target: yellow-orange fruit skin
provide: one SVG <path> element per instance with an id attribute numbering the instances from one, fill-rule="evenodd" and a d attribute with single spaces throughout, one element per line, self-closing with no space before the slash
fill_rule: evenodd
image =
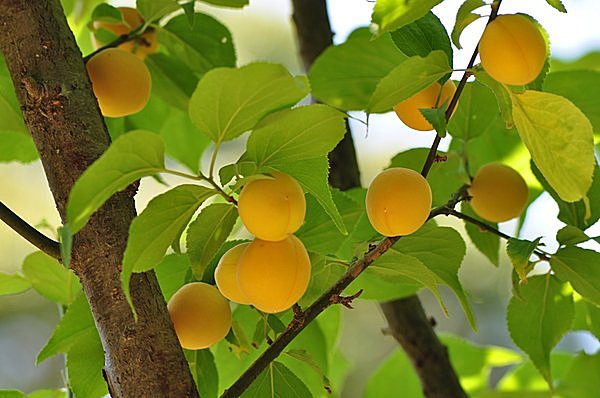
<path id="1" fill-rule="evenodd" d="M 273 179 L 260 179 L 254 180 L 245 185 L 240 194 L 238 202 L 238 207 L 240 218 L 248 230 L 259 239 L 270 241 L 279 241 L 298 230 L 303 223 L 306 211 L 306 203 L 304 193 L 297 181 L 287 174 L 279 172 L 272 172 Z"/>
<path id="2" fill-rule="evenodd" d="M 256 239 L 248 246 L 240 258 L 238 265 L 238 280 L 241 290 L 256 308 L 267 313 L 277 313 L 288 309 L 302 297 L 306 290 L 310 279 L 311 269 L 309 256 L 302 242 L 295 235 L 289 235 L 285 240 L 275 242 Z"/>
<path id="3" fill-rule="evenodd" d="M 385 236 L 395 236 L 408 235 L 419 229 L 427 221 L 432 203 L 432 194 L 428 181 L 417 172 L 410 169 L 400 167 L 387 169 L 377 175 L 368 188 L 366 199 L 366 207 L 368 219 L 375 230 Z"/>
<path id="4" fill-rule="evenodd" d="M 433 126 L 426 120 L 419 110 L 423 108 L 434 108 L 439 107 L 445 103 L 447 106 L 457 88 L 451 80 L 447 80 L 442 87 L 437 81 L 408 99 L 397 104 L 393 108 L 400 120 L 407 126 L 415 130 L 424 131 L 432 130 Z"/>
<path id="5" fill-rule="evenodd" d="M 519 216 L 525 207 L 528 197 L 528 189 L 526 183 L 519 173 L 510 167 L 499 163 L 490 163 L 480 168 L 474 178 L 468 190 L 470 197 L 471 195 L 470 204 L 477 215 L 486 220 L 493 222 L 503 222 Z"/>
<path id="6" fill-rule="evenodd" d="M 116 48 L 111 48 L 102 51 L 91 58 L 86 65 L 88 74 L 92 83 L 94 93 L 98 101 L 102 114 L 109 117 L 120 117 L 136 113 L 142 110 L 148 102 L 151 92 L 151 76 L 144 62 L 129 52 Z"/>
<path id="7" fill-rule="evenodd" d="M 230 249 L 224 253 L 215 269 L 214 276 L 217 287 L 224 297 L 234 302 L 241 304 L 252 304 L 241 290 L 239 286 L 237 275 L 239 259 L 250 243 L 242 243 Z"/>
<path id="8" fill-rule="evenodd" d="M 232 318 L 229 303 L 214 286 L 201 282 L 197 282 L 183 285 L 170 299 L 168 303 L 168 310 L 181 346 L 186 349 L 195 350 L 206 348 L 211 346 L 223 339 L 227 334 L 231 326 Z"/>
<path id="9" fill-rule="evenodd" d="M 145 22 L 140 13 L 135 8 L 127 7 L 119 7 L 118 9 L 122 15 L 124 23 L 110 23 L 102 21 L 94 21 L 93 26 L 94 31 L 102 28 L 107 30 L 118 36 L 125 35 L 139 27 Z M 126 51 L 133 53 L 141 59 L 143 59 L 148 55 L 156 52 L 158 48 L 158 43 L 156 35 L 156 30 L 148 30 L 142 35 L 140 39 L 125 42 L 117 46 Z M 98 40 L 94 34 L 92 36 L 92 42 L 95 48 L 99 48 L 109 43 L 103 43 Z"/>
<path id="10" fill-rule="evenodd" d="M 536 79 L 543 67 L 547 54 L 546 43 L 541 33 L 532 21 L 521 15 L 499 15 L 495 20 L 488 24 L 483 33 L 479 45 L 479 51 L 482 66 L 491 77 L 500 82 L 511 85 L 525 85 Z"/>

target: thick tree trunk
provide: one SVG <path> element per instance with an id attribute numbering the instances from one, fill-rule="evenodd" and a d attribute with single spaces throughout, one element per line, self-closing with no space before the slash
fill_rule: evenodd
<path id="1" fill-rule="evenodd" d="M 72 186 L 81 173 L 109 146 L 109 137 L 91 88 L 80 53 L 58 0 L 33 1 L 29 0 L 0 0 L 0 47 L 10 71 L 25 121 L 34 139 L 61 218 L 65 221 L 67 199 Z M 74 238 L 71 267 L 79 277 L 93 313 L 105 352 L 105 370 L 112 397 L 191 397 L 198 396 L 194 382 L 172 326 L 156 278 L 152 272 L 133 276 L 131 286 L 133 301 L 139 317 L 136 323 L 122 292 L 120 281 L 120 266 L 130 223 L 135 214 L 134 199 L 136 187 L 131 186 L 110 199 Z"/>
<path id="2" fill-rule="evenodd" d="M 388 322 L 391 333 L 401 345 L 411 360 L 420 378 L 425 396 L 429 398 L 462 398 L 466 396 L 449 359 L 446 348 L 439 340 L 432 327 L 417 296 L 411 296 L 404 299 L 383 303 L 381 307 Z M 332 34 L 327 12 L 326 0 L 292 0 L 294 9 L 293 18 L 296 25 L 302 59 L 307 71 L 314 61 L 332 42 Z M 330 155 L 330 182 L 332 186 L 344 190 L 360 186 L 359 170 L 352 138 L 348 127 L 345 137 Z"/>

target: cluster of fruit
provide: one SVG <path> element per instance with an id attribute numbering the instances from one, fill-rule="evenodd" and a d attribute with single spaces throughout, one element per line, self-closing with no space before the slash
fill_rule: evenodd
<path id="1" fill-rule="evenodd" d="M 255 179 L 246 184 L 240 194 L 238 204 L 240 217 L 245 226 L 256 238 L 251 242 L 239 244 L 226 252 L 219 261 L 214 275 L 218 290 L 213 286 L 199 282 L 186 285 L 173 295 L 168 304 L 169 312 L 182 346 L 189 349 L 197 349 L 209 347 L 225 337 L 231 325 L 231 313 L 227 299 L 240 304 L 249 304 L 266 313 L 277 313 L 288 309 L 302 297 L 308 286 L 311 270 L 310 259 L 302 242 L 294 234 L 304 221 L 306 206 L 304 193 L 298 182 L 285 173 L 273 172 L 271 177 Z"/>
<path id="2" fill-rule="evenodd" d="M 115 48 L 109 48 L 102 50 L 89 59 L 86 65 L 87 71 L 96 97 L 103 115 L 109 117 L 121 117 L 136 113 L 142 110 L 150 99 L 151 85 L 151 77 L 148 69 L 144 62 L 144 58 L 149 54 L 156 52 L 158 45 L 155 30 L 149 29 L 139 37 L 125 42 Z M 119 36 L 126 35 L 144 25 L 144 20 L 135 8 L 123 7 L 118 9 L 122 14 L 123 23 L 111 23 L 95 21 L 93 25 L 95 33 L 105 30 Z M 100 41 L 98 35 L 93 35 L 93 44 L 97 49 L 107 44 Z"/>

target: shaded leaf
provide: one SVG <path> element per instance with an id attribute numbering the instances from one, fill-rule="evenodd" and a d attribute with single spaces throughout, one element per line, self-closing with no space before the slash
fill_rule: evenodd
<path id="1" fill-rule="evenodd" d="M 530 258 L 540 242 L 541 238 L 538 238 L 533 241 L 525 240 L 521 240 L 514 238 L 510 238 L 507 242 L 507 246 L 506 248 L 508 256 L 514 268 L 522 281 L 527 282 L 527 274 L 531 271 L 532 267 L 530 262 Z"/>
<path id="2" fill-rule="evenodd" d="M 232 230 L 238 216 L 238 212 L 236 207 L 227 203 L 214 203 L 202 209 L 199 215 L 190 225 L 188 229 L 186 242 L 187 246 L 187 254 L 191 264 L 192 270 L 197 279 L 201 279 L 207 267 L 228 237 Z"/>
<path id="3" fill-rule="evenodd" d="M 183 254 L 169 254 L 156 266 L 154 270 L 162 292 L 166 302 L 168 302 L 172 295 L 187 282 L 187 277 L 191 270 L 191 267 L 187 255 Z"/>
<path id="4" fill-rule="evenodd" d="M 67 208 L 67 218 L 72 235 L 78 232 L 86 223 L 91 215 L 111 196 L 115 193 L 122 190 L 135 181 L 143 177 L 152 175 L 164 170 L 164 144 L 158 135 L 144 131 L 138 130 L 122 135 L 113 142 L 103 155 L 88 168 L 84 172 L 75 183 L 70 193 Z"/>
<path id="5" fill-rule="evenodd" d="M 103 397 L 108 394 L 107 384 L 102 376 L 102 370 L 104 366 L 104 351 L 98 334 L 94 328 L 94 333 L 90 333 L 83 336 L 70 348 L 67 357 L 66 365 L 68 373 L 69 385 L 73 392 L 79 397 L 94 398 L 98 398 Z"/>
<path id="6" fill-rule="evenodd" d="M 362 110 L 366 108 L 373 93 L 379 81 L 393 69 L 407 58 L 394 44 L 387 33 L 373 40 L 369 28 L 359 28 L 353 32 L 346 42 L 339 45 L 328 47 L 314 62 L 308 74 L 311 85 L 313 97 L 336 108 L 346 110 Z"/>
<path id="7" fill-rule="evenodd" d="M 303 382 L 286 367 L 280 362 L 274 361 L 268 365 L 267 369 L 265 369 L 242 395 L 243 398 L 257 397 L 272 397 L 309 398 L 313 397 L 311 393 Z"/>
<path id="8" fill-rule="evenodd" d="M 564 283 L 559 282 L 554 276 L 548 275 L 530 277 L 527 285 L 523 285 L 520 290 L 522 299 L 512 297 L 508 306 L 507 315 L 508 328 L 512 339 L 531 359 L 550 387 L 553 386 L 550 361 L 550 352 L 560 339 L 570 328 L 574 313 L 572 294 Z"/>
<path id="9" fill-rule="evenodd" d="M 582 231 L 578 228 L 570 225 L 566 225 L 557 232 L 556 239 L 561 245 L 568 245 L 566 246 L 574 245 L 588 241 L 590 238 Z"/>
<path id="10" fill-rule="evenodd" d="M 161 18 L 173 12 L 178 10 L 180 7 L 176 0 L 136 0 L 136 7 L 142 15 L 146 21 L 153 21 Z"/>
<path id="11" fill-rule="evenodd" d="M 435 50 L 425 57 L 414 56 L 409 58 L 396 67 L 379 82 L 372 96 L 366 109 L 368 113 L 383 113 L 391 110 L 393 106 L 426 88 L 444 76 L 451 71 L 447 57 L 443 51 Z"/>
<path id="12" fill-rule="evenodd" d="M 466 232 L 474 245 L 484 255 L 497 267 L 499 266 L 500 237 L 497 235 L 488 231 L 483 230 L 471 223 L 465 221 L 464 223 Z M 461 211 L 466 214 L 476 218 L 478 217 L 474 212 L 467 202 L 461 202 Z M 497 224 L 495 223 L 487 222 L 487 224 L 497 229 Z"/>
<path id="13" fill-rule="evenodd" d="M 200 396 L 204 398 L 216 398 L 218 395 L 218 373 L 215 362 L 214 356 L 209 349 L 202 349 L 193 351 L 185 350 L 184 352 L 187 359 L 199 392 Z"/>
<path id="14" fill-rule="evenodd" d="M 455 22 L 451 35 L 452 42 L 458 49 L 462 49 L 462 46 L 460 44 L 460 36 L 465 28 L 473 22 L 480 18 L 481 16 L 477 14 L 471 13 L 476 9 L 486 5 L 486 3 L 482 0 L 466 0 L 459 8 L 456 15 Z"/>

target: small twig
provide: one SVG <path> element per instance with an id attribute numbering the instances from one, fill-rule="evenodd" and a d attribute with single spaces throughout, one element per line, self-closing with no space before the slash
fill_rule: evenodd
<path id="1" fill-rule="evenodd" d="M 446 213 L 444 214 L 453 216 L 463 220 L 477 226 L 481 229 L 489 232 L 499 236 L 507 240 L 511 239 L 512 237 L 504 233 L 480 220 L 460 212 L 453 209 L 448 208 Z M 534 252 L 541 260 L 549 261 L 550 259 L 549 254 L 545 253 L 538 249 L 534 250 Z"/>
<path id="2" fill-rule="evenodd" d="M 61 257 L 60 250 L 60 244 L 57 242 L 49 238 L 30 225 L 1 202 L 0 203 L 0 219 L 3 221 L 16 232 L 43 252 L 60 261 Z"/>
<path id="3" fill-rule="evenodd" d="M 352 305 L 353 300 L 357 298 L 362 294 L 364 289 L 360 289 L 358 292 L 352 295 L 348 296 L 343 296 L 339 295 L 331 297 L 331 303 L 334 304 L 340 304 L 349 309 L 355 309 Z"/>
<path id="4" fill-rule="evenodd" d="M 478 47 L 476 47 L 473 53 L 466 69 L 460 81 L 454 94 L 449 103 L 445 113 L 445 120 L 448 122 L 458 103 L 458 100 L 467 82 L 468 77 L 471 75 L 470 71 L 473 67 L 478 53 Z M 441 139 L 441 137 L 436 134 L 425 162 L 422 169 L 421 174 L 425 177 L 427 176 L 434 162 Z M 502 0 L 492 3 L 492 11 L 488 20 L 488 24 L 496 18 L 500 4 Z"/>
<path id="5" fill-rule="evenodd" d="M 127 34 L 121 35 L 111 42 L 97 49 L 83 58 L 84 63 L 86 63 L 94 56 L 104 50 L 111 48 L 117 47 L 122 44 L 127 42 L 136 40 L 141 39 L 145 45 L 149 45 L 141 36 L 151 29 L 155 29 L 151 27 L 147 27 L 141 26 L 134 30 L 133 30 Z"/>

